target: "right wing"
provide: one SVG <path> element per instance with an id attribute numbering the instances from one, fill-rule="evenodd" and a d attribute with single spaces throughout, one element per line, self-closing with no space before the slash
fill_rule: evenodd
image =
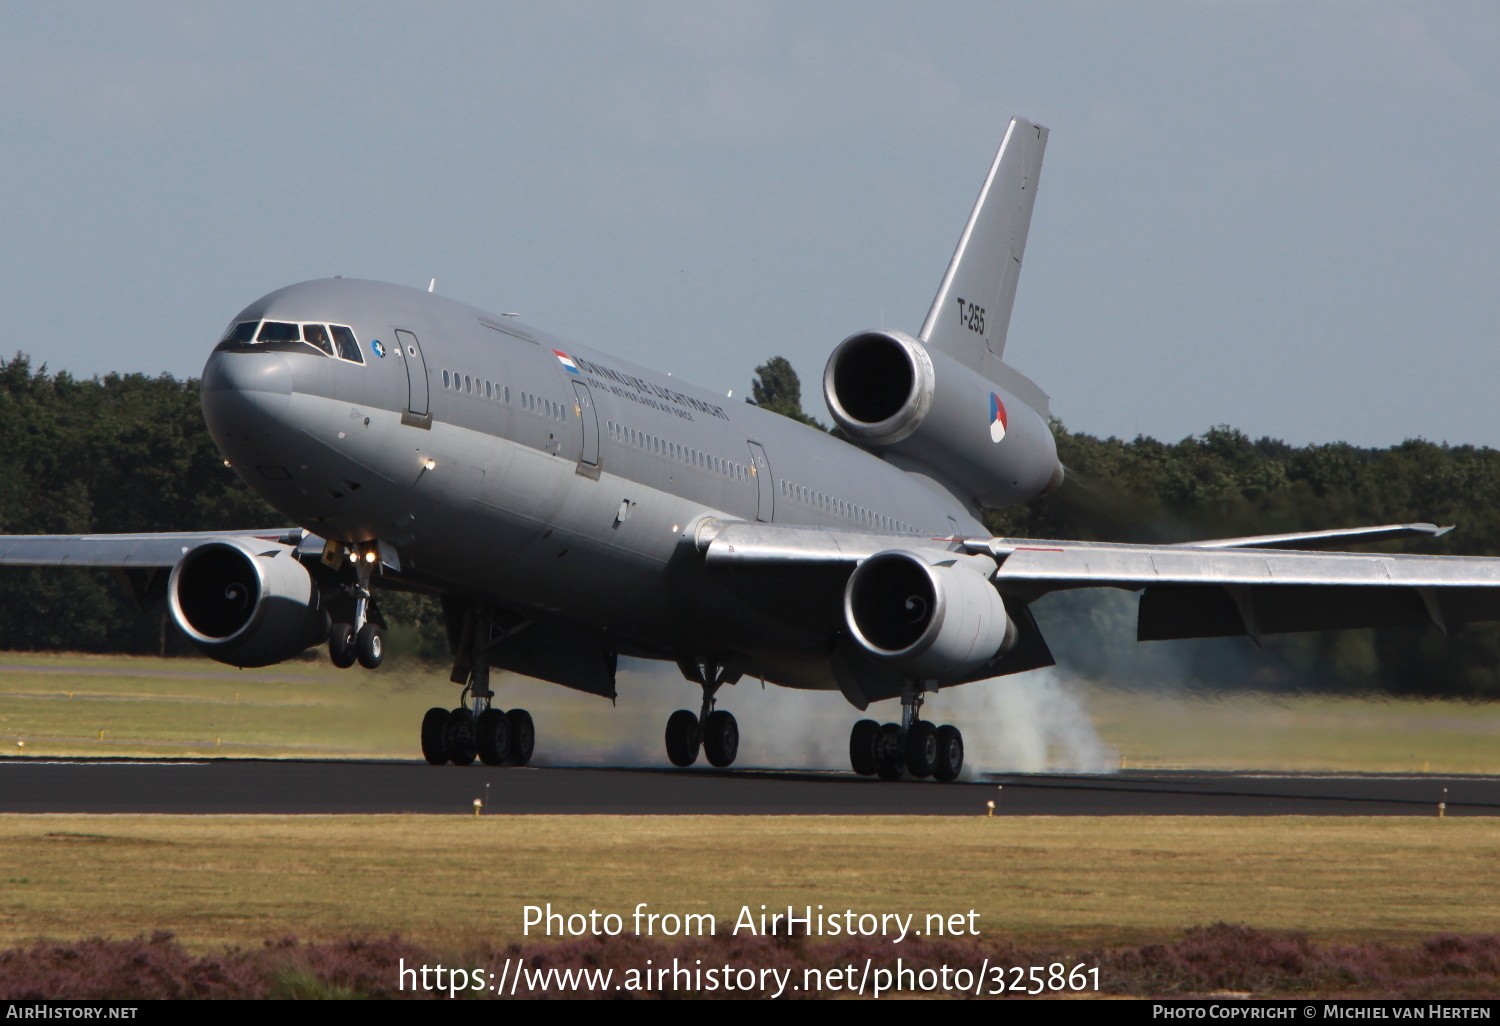
<path id="1" fill-rule="evenodd" d="M 201 532 L 75 535 L 0 535 L 0 565 L 33 566 L 63 566 L 119 569 L 172 567 L 192 548 L 209 541 L 232 538 L 261 540 L 274 545 L 300 545 L 308 535 L 299 529 L 275 528 L 264 530 L 246 530 Z"/>

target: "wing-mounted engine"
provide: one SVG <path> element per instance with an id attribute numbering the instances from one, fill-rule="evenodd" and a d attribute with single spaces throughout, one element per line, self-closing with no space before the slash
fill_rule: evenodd
<path id="1" fill-rule="evenodd" d="M 325 640 L 329 627 L 328 614 L 322 609 L 318 587 L 291 547 L 252 539 L 234 538 L 204 543 L 190 549 L 173 568 L 168 583 L 168 603 L 173 620 L 197 649 L 214 660 L 241 667 L 259 667 L 279 663 Z"/>
<path id="2" fill-rule="evenodd" d="M 930 468 L 976 506 L 994 508 L 1024 502 L 1055 489 L 1064 478 L 1052 434 L 1043 416 L 1010 389 L 993 382 L 939 350 L 931 349 L 911 336 L 895 331 L 868 331 L 846 338 L 832 353 L 824 373 L 825 398 L 835 420 L 855 444 Z"/>
<path id="3" fill-rule="evenodd" d="M 863 561 L 850 576 L 844 592 L 844 616 L 849 633 L 867 653 L 900 669 L 904 676 L 947 683 L 968 680 L 1014 648 L 1021 634 L 986 572 L 993 573 L 994 562 L 981 558 L 893 549 L 880 552 Z"/>

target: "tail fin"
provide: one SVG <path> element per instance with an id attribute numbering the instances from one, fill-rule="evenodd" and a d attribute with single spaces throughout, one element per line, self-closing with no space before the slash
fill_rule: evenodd
<path id="1" fill-rule="evenodd" d="M 1003 353 L 1049 129 L 1018 117 L 1012 119 L 919 335 L 921 340 L 995 381 L 998 362 Z"/>

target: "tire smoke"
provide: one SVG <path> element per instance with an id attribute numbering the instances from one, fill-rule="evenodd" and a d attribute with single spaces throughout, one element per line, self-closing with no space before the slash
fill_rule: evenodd
<path id="1" fill-rule="evenodd" d="M 1083 701 L 1083 690 L 1063 671 L 1052 668 L 958 686 L 928 696 L 922 715 L 936 724 L 951 723 L 963 731 L 966 749 L 964 779 L 991 772 L 1114 772 L 1120 755 L 1099 737 Z M 535 765 L 574 766 L 668 767 L 663 737 L 667 719 L 676 708 L 698 712 L 701 692 L 666 664 L 623 659 L 617 681 L 618 697 L 613 708 L 599 698 L 508 675 L 497 681 L 497 705 L 528 708 L 538 725 Z M 749 677 L 718 692 L 719 707 L 734 713 L 741 731 L 737 768 L 849 770 L 848 741 L 850 728 L 857 720 L 900 721 L 900 705 L 895 699 L 876 703 L 862 714 L 835 692 L 806 692 L 769 686 Z"/>

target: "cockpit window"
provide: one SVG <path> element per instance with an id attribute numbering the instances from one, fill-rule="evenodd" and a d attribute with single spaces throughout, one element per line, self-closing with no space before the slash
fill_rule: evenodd
<path id="1" fill-rule="evenodd" d="M 322 355 L 362 365 L 365 361 L 354 333 L 348 326 L 318 323 L 271 321 L 241 321 L 232 326 L 215 350 L 242 350 L 247 346 L 266 344 L 270 348 L 286 352 L 318 353 Z"/>
<path id="2" fill-rule="evenodd" d="M 326 327 L 321 324 L 304 324 L 303 329 L 304 339 L 307 343 L 316 347 L 329 356 L 334 356 L 334 351 Z"/>
<path id="3" fill-rule="evenodd" d="M 232 326 L 223 341 L 242 343 L 248 343 L 254 339 L 258 321 L 248 321 L 236 324 Z"/>
<path id="4" fill-rule="evenodd" d="M 330 325 L 330 329 L 333 339 L 337 346 L 338 353 L 343 359 L 358 363 L 364 363 L 359 346 L 350 328 L 340 325 Z"/>
<path id="5" fill-rule="evenodd" d="M 301 341 L 301 334 L 299 325 L 295 323 L 265 321 L 262 326 L 257 339 L 258 342 L 296 342 Z"/>

